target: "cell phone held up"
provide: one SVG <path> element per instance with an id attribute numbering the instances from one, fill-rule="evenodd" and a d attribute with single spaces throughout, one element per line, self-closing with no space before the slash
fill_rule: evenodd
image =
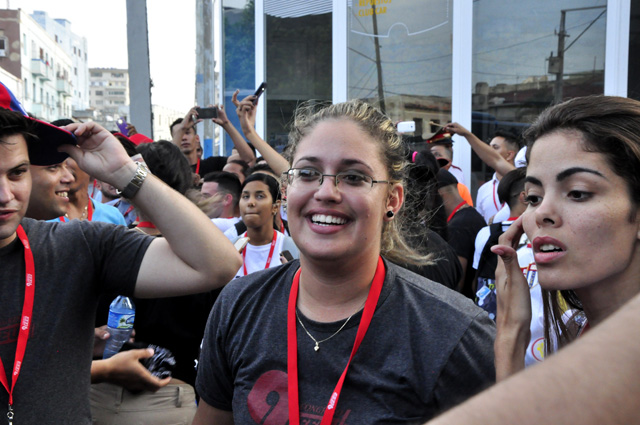
<path id="1" fill-rule="evenodd" d="M 196 107 L 195 109 L 197 114 L 197 118 L 202 119 L 206 119 L 217 118 L 218 116 L 218 111 L 217 107 L 212 107 L 204 108 Z"/>
<path id="2" fill-rule="evenodd" d="M 263 82 L 258 88 L 254 94 L 253 104 L 256 105 L 260 97 L 264 92 L 266 90 L 267 84 L 266 82 Z"/>

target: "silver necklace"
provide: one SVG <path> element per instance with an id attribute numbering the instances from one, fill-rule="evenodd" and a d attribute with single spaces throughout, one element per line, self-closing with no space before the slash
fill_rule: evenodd
<path id="1" fill-rule="evenodd" d="M 320 341 L 316 340 L 306 328 L 300 318 L 298 314 L 296 309 L 295 313 L 298 321 L 308 336 L 315 342 L 314 351 L 318 351 L 320 349 L 319 344 L 327 341 L 335 336 L 340 333 L 347 324 L 354 314 L 355 316 L 355 312 L 347 318 L 340 328 L 334 333 L 330 336 Z"/>

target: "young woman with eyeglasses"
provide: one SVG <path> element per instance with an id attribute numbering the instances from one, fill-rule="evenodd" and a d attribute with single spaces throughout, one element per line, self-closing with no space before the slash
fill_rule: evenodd
<path id="1" fill-rule="evenodd" d="M 408 248 L 401 233 L 400 211 L 405 197 L 403 183 L 406 165 L 401 142 L 391 121 L 372 106 L 354 100 L 315 111 L 310 107 L 298 111 L 286 152 L 292 168 L 285 175 L 289 229 L 300 251 L 300 260 L 231 282 L 223 291 L 211 314 L 205 335 L 197 385 L 201 400 L 194 424 L 231 423 L 299 424 L 303 422 L 383 424 L 425 421 L 494 382 L 493 351 L 494 326 L 487 315 L 459 294 L 394 265 L 391 261 L 420 262 L 430 259 Z"/>

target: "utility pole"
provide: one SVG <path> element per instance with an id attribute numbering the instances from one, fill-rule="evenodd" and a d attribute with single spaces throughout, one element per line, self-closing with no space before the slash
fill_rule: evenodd
<path id="1" fill-rule="evenodd" d="M 379 105 L 381 111 L 386 114 L 386 107 L 385 103 L 383 86 L 380 47 L 378 37 L 378 32 L 376 12 L 375 5 L 372 4 L 372 10 L 373 28 L 374 40 L 377 74 L 378 87 Z"/>
<path id="2" fill-rule="evenodd" d="M 127 34 L 130 107 L 129 121 L 135 125 L 139 133 L 146 135 L 153 139 L 152 112 L 151 105 L 151 89 L 152 85 L 150 75 L 148 37 L 147 16 L 146 1 L 136 0 L 127 0 L 126 4 L 127 14 Z"/>
<path id="3" fill-rule="evenodd" d="M 558 48 L 557 52 L 558 70 L 556 74 L 554 100 L 555 104 L 561 103 L 563 98 L 563 83 L 564 65 L 565 37 L 567 37 L 565 28 L 566 14 L 567 10 L 561 10 L 561 15 L 560 26 L 558 34 Z"/>
<path id="4" fill-rule="evenodd" d="M 205 107 L 215 103 L 215 98 L 214 94 L 215 86 L 214 63 L 213 34 L 213 4 L 212 0 L 196 0 L 196 91 L 195 95 L 198 106 Z M 219 147 L 217 142 L 214 147 L 214 123 L 208 119 L 199 124 L 199 131 L 203 147 L 204 157 L 208 157 L 215 153 L 217 155 L 219 151 Z"/>
<path id="5" fill-rule="evenodd" d="M 556 77 L 554 91 L 554 103 L 556 104 L 562 102 L 563 98 L 563 86 L 564 62 L 565 52 L 606 12 L 606 5 L 604 6 L 594 6 L 561 10 L 561 16 L 559 32 L 557 33 L 558 37 L 558 50 L 557 55 L 554 59 L 553 54 L 549 59 L 550 63 L 549 64 L 550 73 L 555 73 Z M 568 12 L 590 10 L 592 9 L 605 9 L 604 11 L 589 24 L 581 34 L 579 34 L 569 46 L 565 48 L 565 38 L 569 36 L 566 32 L 566 13 Z"/>

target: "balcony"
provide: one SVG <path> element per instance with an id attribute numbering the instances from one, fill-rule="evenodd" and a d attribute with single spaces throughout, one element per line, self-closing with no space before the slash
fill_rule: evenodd
<path id="1" fill-rule="evenodd" d="M 67 96 L 67 97 L 72 95 L 72 90 L 71 83 L 67 80 L 62 78 L 58 78 L 57 81 L 57 91 L 63 96 Z"/>
<path id="2" fill-rule="evenodd" d="M 42 59 L 32 59 L 31 66 L 31 73 L 35 76 L 40 77 L 42 80 L 47 81 L 51 80 L 51 76 L 52 72 L 47 65 Z"/>

